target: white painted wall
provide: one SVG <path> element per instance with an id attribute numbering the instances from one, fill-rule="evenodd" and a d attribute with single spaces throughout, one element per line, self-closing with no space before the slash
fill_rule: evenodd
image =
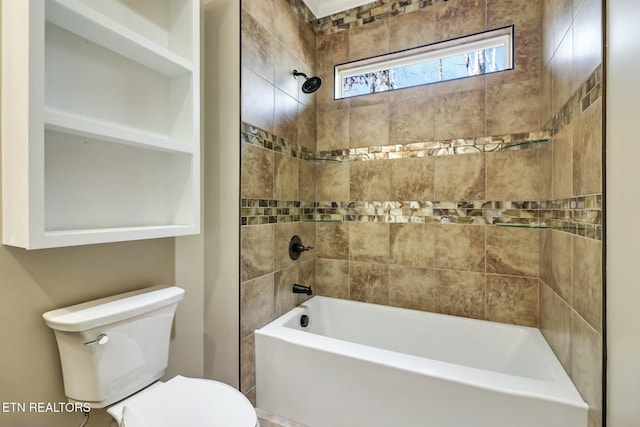
<path id="1" fill-rule="evenodd" d="M 640 227 L 638 221 L 640 202 L 638 187 L 640 180 L 640 143 L 638 136 L 640 117 L 640 28 L 637 21 L 640 14 L 640 3 L 636 0 L 607 0 L 606 5 L 608 48 L 607 56 L 606 135 L 606 227 L 607 231 L 606 244 L 607 249 L 606 264 L 608 372 L 607 385 L 607 427 L 640 427 Z"/>

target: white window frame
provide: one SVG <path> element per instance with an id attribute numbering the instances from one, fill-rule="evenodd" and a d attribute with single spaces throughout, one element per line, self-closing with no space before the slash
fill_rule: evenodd
<path id="1" fill-rule="evenodd" d="M 504 61 L 504 71 L 513 69 L 513 51 L 514 25 L 458 38 L 419 47 L 340 64 L 334 67 L 334 82 L 335 86 L 334 95 L 335 99 L 345 98 L 343 91 L 343 83 L 345 78 L 411 65 L 447 57 L 459 54 L 497 47 L 505 45 Z M 346 97 L 359 96 L 355 95 Z"/>

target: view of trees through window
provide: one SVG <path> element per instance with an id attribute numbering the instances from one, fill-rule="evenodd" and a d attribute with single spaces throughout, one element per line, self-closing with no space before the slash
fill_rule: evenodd
<path id="1" fill-rule="evenodd" d="M 399 89 L 503 71 L 514 68 L 512 54 L 514 27 L 510 26 L 410 49 L 355 61 L 335 66 L 335 97 L 338 99 Z"/>

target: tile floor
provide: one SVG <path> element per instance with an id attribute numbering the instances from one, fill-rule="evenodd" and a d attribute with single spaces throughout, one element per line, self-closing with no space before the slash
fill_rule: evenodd
<path id="1" fill-rule="evenodd" d="M 288 420 L 282 417 L 265 412 L 260 409 L 256 408 L 256 412 L 258 416 L 260 424 L 260 427 L 307 427 L 302 424 Z"/>

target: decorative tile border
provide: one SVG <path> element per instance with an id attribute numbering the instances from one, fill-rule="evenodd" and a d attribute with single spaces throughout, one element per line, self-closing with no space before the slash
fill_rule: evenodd
<path id="1" fill-rule="evenodd" d="M 297 158 L 313 161 L 355 161 L 399 159 L 409 157 L 421 157 L 465 154 L 483 152 L 492 152 L 504 150 L 520 150 L 538 148 L 537 143 L 550 141 L 550 132 L 546 131 L 522 133 L 461 139 L 456 139 L 386 145 L 378 145 L 356 148 L 321 151 L 315 153 L 305 147 L 298 144 L 292 144 L 286 140 L 250 124 L 242 122 L 241 127 L 241 142 L 252 144 Z"/>
<path id="2" fill-rule="evenodd" d="M 255 199 L 242 199 L 242 225 L 258 225 L 304 221 L 309 222 L 365 222 L 445 224 L 466 224 L 523 227 L 532 228 L 550 228 L 597 240 L 602 240 L 602 194 L 594 194 L 560 199 L 537 201 L 461 201 L 457 202 L 441 201 L 352 201 L 346 202 L 324 201 L 310 202 Z"/>
<path id="3" fill-rule="evenodd" d="M 261 147 L 296 158 L 305 159 L 314 157 L 315 155 L 311 150 L 299 144 L 293 144 L 283 138 L 277 136 L 250 124 L 243 122 L 241 124 L 241 143 L 247 143 Z"/>
<path id="4" fill-rule="evenodd" d="M 321 151 L 317 153 L 317 159 L 345 161 L 390 160 L 411 157 L 423 157 L 466 154 L 484 152 L 494 152 L 508 149 L 513 150 L 535 149 L 539 147 L 537 143 L 549 142 L 550 138 L 550 133 L 545 131 L 493 136 L 473 138 L 457 139 L 378 146 L 372 146 L 348 149 Z"/>
<path id="5" fill-rule="evenodd" d="M 423 8 L 447 1 L 448 0 L 416 0 L 384 1 L 378 0 L 352 9 L 334 14 L 330 16 L 318 19 L 313 22 L 316 34 L 319 36 L 358 27 L 391 16 L 396 16 L 417 11 Z"/>

